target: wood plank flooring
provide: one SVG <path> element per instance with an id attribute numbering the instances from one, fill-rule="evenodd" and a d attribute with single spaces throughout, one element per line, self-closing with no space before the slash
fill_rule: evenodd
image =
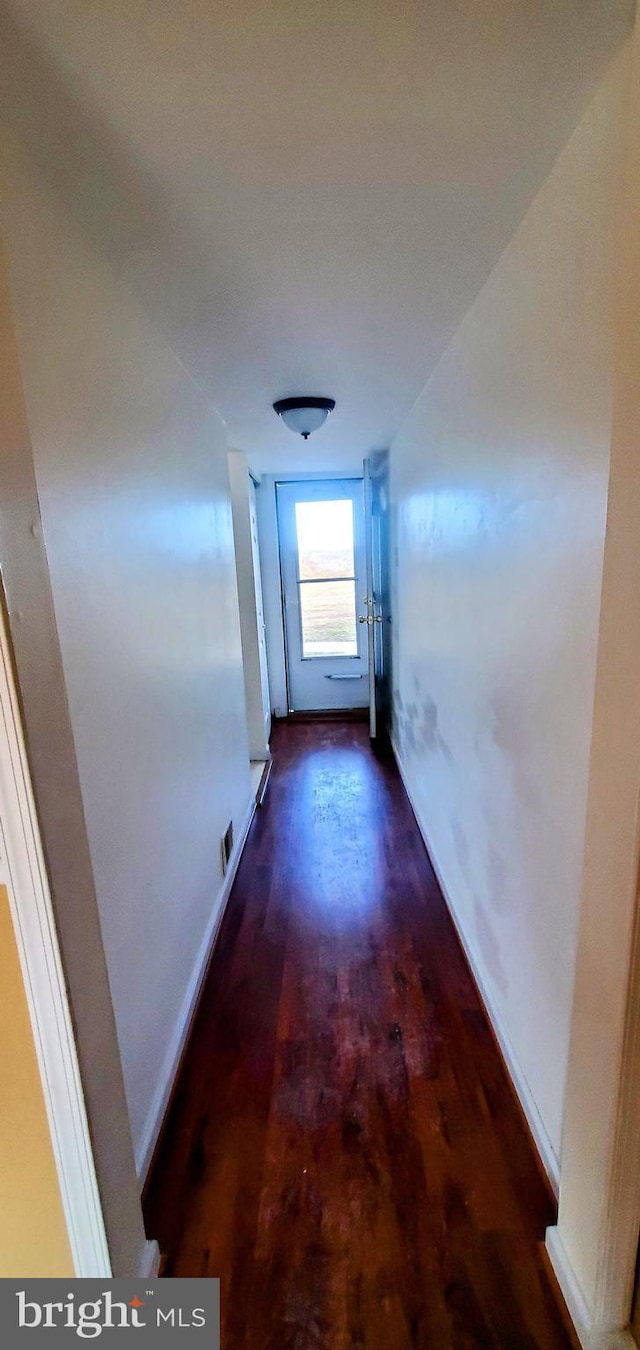
<path id="1" fill-rule="evenodd" d="M 571 1347 L 538 1249 L 553 1208 L 393 762 L 374 757 L 364 725 L 332 723 L 278 725 L 274 742 L 275 762 L 266 801 L 255 820 L 236 879 L 145 1201 L 146 1230 L 162 1245 L 166 1275 L 220 1275 L 222 1282 L 223 1350 L 567 1350 Z"/>

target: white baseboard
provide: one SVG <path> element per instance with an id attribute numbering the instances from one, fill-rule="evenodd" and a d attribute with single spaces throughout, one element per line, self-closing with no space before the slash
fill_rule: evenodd
<path id="1" fill-rule="evenodd" d="M 136 1273 L 137 1277 L 143 1280 L 157 1278 L 158 1276 L 160 1264 L 160 1251 L 157 1241 L 153 1240 L 146 1240 L 142 1249 Z"/>
<path id="2" fill-rule="evenodd" d="M 591 1329 L 591 1315 L 559 1234 L 557 1225 L 546 1229 L 545 1244 L 553 1270 L 581 1345 L 586 1350 L 592 1350 Z"/>
<path id="3" fill-rule="evenodd" d="M 637 1350 L 636 1342 L 630 1331 L 626 1329 L 614 1330 L 598 1327 L 592 1317 L 561 1238 L 558 1227 L 554 1226 L 547 1230 L 545 1244 L 552 1267 L 575 1329 L 579 1341 L 584 1350 Z"/>
<path id="4" fill-rule="evenodd" d="M 392 737 L 392 747 L 402 781 L 441 890 L 473 976 L 488 1019 L 492 1027 L 525 1116 L 543 1166 L 556 1197 L 559 1193 L 560 1165 L 547 1131 L 503 1024 L 469 944 L 443 873 L 416 804 L 408 776 L 396 743 Z"/>
<path id="5" fill-rule="evenodd" d="M 203 940 L 195 962 L 172 1038 L 167 1050 L 160 1077 L 140 1143 L 136 1150 L 136 1166 L 140 1187 L 144 1186 L 167 1108 L 213 947 L 215 943 L 239 863 L 256 808 L 255 793 L 252 793 L 227 869 L 222 887 L 214 904 Z"/>

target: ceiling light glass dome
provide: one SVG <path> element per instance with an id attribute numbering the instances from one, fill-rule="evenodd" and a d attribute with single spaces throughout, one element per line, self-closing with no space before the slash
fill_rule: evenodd
<path id="1" fill-rule="evenodd" d="M 279 400 L 274 403 L 273 408 L 291 430 L 306 439 L 323 425 L 329 414 L 335 407 L 335 400 L 326 397 L 304 396 L 297 396 Z"/>

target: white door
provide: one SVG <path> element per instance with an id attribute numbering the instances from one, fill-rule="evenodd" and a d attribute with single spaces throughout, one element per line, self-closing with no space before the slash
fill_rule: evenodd
<path id="1" fill-rule="evenodd" d="M 264 617 L 257 512 L 255 483 L 249 478 L 249 510 L 255 593 L 259 664 L 263 711 L 265 730 L 265 743 L 268 747 L 271 727 L 271 713 L 266 644 L 266 634 Z"/>
<path id="2" fill-rule="evenodd" d="M 369 701 L 366 609 L 364 602 L 366 578 L 363 484 L 361 479 L 285 483 L 277 485 L 278 516 L 290 711 L 365 708 Z"/>

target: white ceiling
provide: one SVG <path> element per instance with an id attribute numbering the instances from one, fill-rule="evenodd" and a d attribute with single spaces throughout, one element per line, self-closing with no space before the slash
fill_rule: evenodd
<path id="1" fill-rule="evenodd" d="M 0 0 L 6 115 L 97 245 L 137 293 L 227 422 L 230 444 L 248 451 L 253 467 L 262 470 L 353 468 L 370 449 L 387 446 L 569 135 L 631 22 L 631 0 L 328 0 L 9 0 Z M 336 398 L 336 414 L 307 444 L 287 431 L 270 410 L 276 397 L 315 392 Z"/>

